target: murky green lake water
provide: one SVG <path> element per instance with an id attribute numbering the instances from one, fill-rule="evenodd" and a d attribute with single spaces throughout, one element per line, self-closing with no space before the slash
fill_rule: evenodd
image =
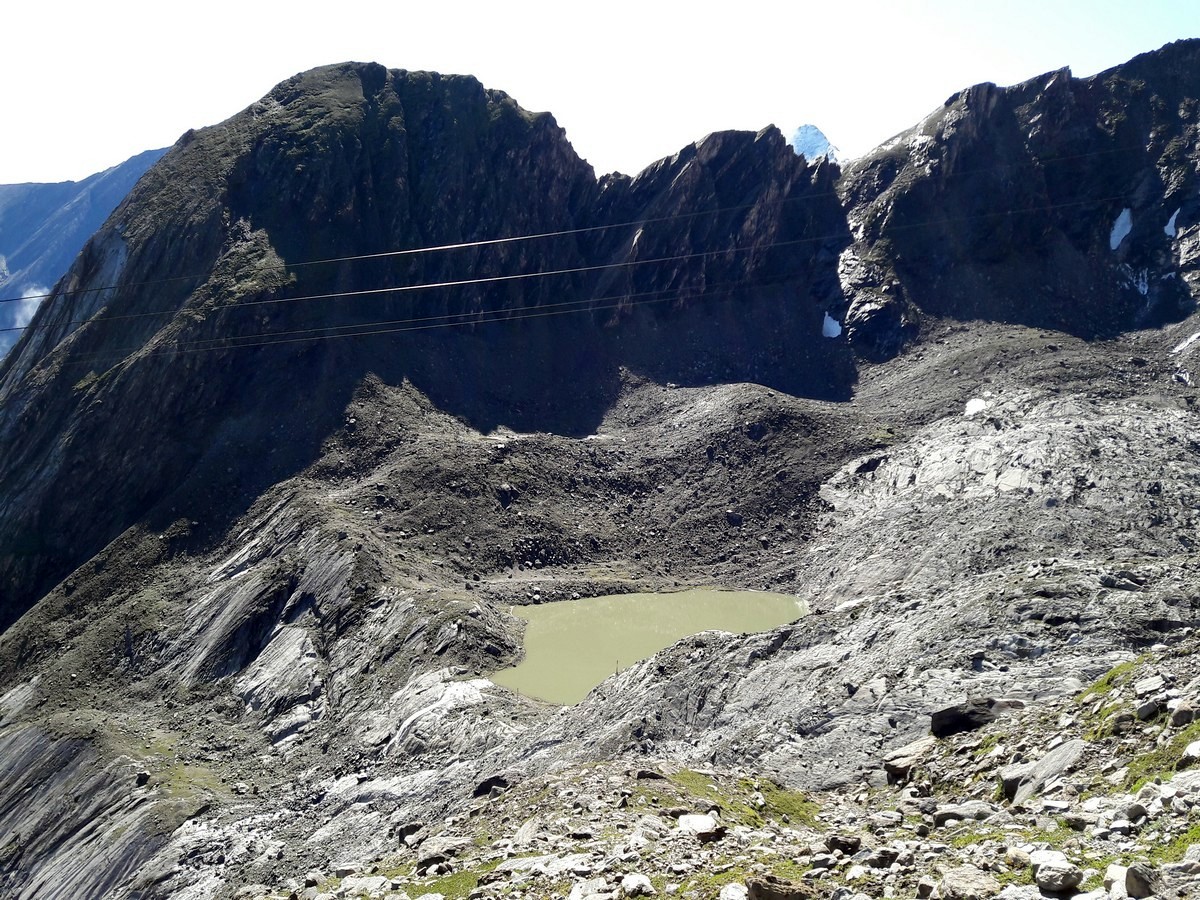
<path id="1" fill-rule="evenodd" d="M 530 696 L 562 704 L 574 704 L 608 676 L 650 656 L 686 636 L 711 629 L 742 633 L 768 630 L 808 614 L 804 605 L 794 596 L 761 592 L 696 589 L 669 593 L 627 594 L 512 608 L 513 614 L 528 621 L 524 642 L 526 657 L 519 665 L 493 674 L 493 682 Z"/>

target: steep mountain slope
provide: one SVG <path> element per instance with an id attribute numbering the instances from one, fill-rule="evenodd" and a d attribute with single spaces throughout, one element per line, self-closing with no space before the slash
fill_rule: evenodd
<path id="1" fill-rule="evenodd" d="M 356 65 L 319 70 L 286 82 L 259 104 L 224 125 L 185 137 L 143 181 L 84 251 L 26 339 L 0 369 L 0 442 L 13 449 L 0 466 L 4 497 L 0 542 L 1 622 L 10 623 L 48 587 L 130 525 L 151 514 L 159 522 L 228 515 L 276 481 L 309 463 L 365 373 L 413 381 L 441 406 L 478 424 L 587 433 L 610 404 L 622 364 L 676 382 L 749 377 L 802 393 L 847 397 L 854 367 L 846 348 L 818 341 L 822 309 L 808 295 L 809 284 L 832 289 L 831 251 L 844 231 L 828 167 L 805 168 L 774 130 L 758 135 L 716 135 L 637 177 L 597 183 L 548 115 L 532 115 L 474 81 Z M 315 260 L 573 229 L 560 237 L 320 265 Z M 154 435 L 155 453 L 128 452 L 132 434 Z M 484 283 L 417 291 L 409 287 L 465 279 Z M 384 335 L 350 340 L 314 340 L 366 331 Z M 796 315 L 775 316 L 780 301 L 796 305 Z M 470 326 L 410 331 L 415 323 Z M 830 237 L 819 244 L 800 238 L 814 231 Z M 171 373 L 189 370 L 186 386 Z"/>
<path id="2" fill-rule="evenodd" d="M 1184 40 L 1087 79 L 1074 79 L 1066 69 L 1008 88 L 980 84 L 951 97 L 921 123 L 851 165 L 840 187 L 850 208 L 855 242 L 841 260 L 842 283 L 851 302 L 845 316 L 851 336 L 880 354 L 891 354 L 910 335 L 922 311 L 962 319 L 984 318 L 1056 329 L 1086 337 L 1112 336 L 1128 329 L 1174 320 L 1193 307 L 1186 279 L 1193 277 L 1194 254 L 1184 233 L 1196 221 L 1195 180 L 1199 43 Z"/>
<path id="3" fill-rule="evenodd" d="M 0 294 L 6 297 L 45 294 L 67 269 L 88 238 L 94 233 L 147 169 L 160 159 L 166 150 L 153 150 L 141 153 L 118 165 L 77 182 L 0 185 Z M 0 304 L 0 330 L 23 325 L 31 319 L 39 301 L 35 299 L 16 303 Z M 19 336 L 19 332 L 0 332 L 0 357 L 7 353 Z"/>
<path id="4" fill-rule="evenodd" d="M 858 817 L 902 802 L 887 786 L 881 758 L 930 731 L 932 714 L 951 707 L 967 729 L 983 723 L 972 709 L 1064 711 L 1082 686 L 1137 650 L 1168 655 L 1198 622 L 1194 549 L 1200 440 L 1189 361 L 1196 348 L 1190 265 L 1200 43 L 1190 41 L 1081 82 L 1058 72 L 1013 88 L 976 87 L 849 169 L 801 160 L 777 131 L 717 133 L 636 175 L 596 179 L 553 121 L 470 79 L 347 63 L 298 75 L 225 124 L 184 135 L 89 243 L 0 371 L 0 761 L 0 889 L 14 897 L 287 897 L 312 866 L 446 874 L 476 841 L 491 861 L 543 845 L 543 884 L 507 867 L 476 896 L 567 894 L 570 874 L 634 865 L 645 842 L 575 860 L 564 841 L 588 842 L 601 779 L 617 794 L 646 758 L 734 773 L 680 802 L 730 805 L 759 777 L 813 792 L 862 788 Z M 576 706 L 556 709 L 497 688 L 486 677 L 522 653 L 513 604 L 696 584 L 765 588 L 803 595 L 815 614 L 764 635 L 696 635 L 612 677 Z M 914 886 L 917 862 L 887 861 L 871 895 Z M 1127 119 L 1178 140 L 1171 157 L 1134 146 Z M 501 796 L 511 786 L 547 807 L 522 826 Z M 812 810 L 766 786 L 761 815 Z M 751 861 L 767 837 L 735 836 Z M 1010 796 L 1007 813 L 1041 834 Z M 834 887 L 815 860 L 808 881 Z M 1200 703 L 1193 684 L 1169 700 Z"/>

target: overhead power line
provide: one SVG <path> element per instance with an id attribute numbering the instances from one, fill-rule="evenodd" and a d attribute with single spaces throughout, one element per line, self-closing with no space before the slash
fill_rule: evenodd
<path id="1" fill-rule="evenodd" d="M 710 256 L 719 256 L 829 241 L 847 237 L 842 231 L 784 241 L 773 241 L 692 253 L 550 270 L 446 281 L 294 296 L 252 299 L 237 298 L 223 305 L 206 308 L 215 312 L 233 311 L 258 306 L 403 294 L 429 290 L 470 287 L 609 270 L 660 263 L 679 262 Z M 1116 196 L 976 214 L 971 216 L 950 217 L 890 226 L 891 231 L 905 230 L 1007 216 L 1033 214 L 1082 205 L 1114 201 L 1122 198 Z M 24 331 L 29 329 L 69 327 L 106 322 L 174 315 L 187 307 L 174 308 L 138 313 L 93 316 L 89 319 L 71 320 L 64 323 L 48 322 L 0 328 L 0 333 Z"/>
<path id="2" fill-rule="evenodd" d="M 463 312 L 323 326 L 285 331 L 267 331 L 179 342 L 147 351 L 154 354 L 207 352 L 403 332 L 420 331 L 633 307 L 664 302 L 698 292 L 696 288 L 684 287 L 579 299 L 553 304 L 529 305 L 474 312 Z M 327 300 L 467 286 L 617 268 L 633 265 L 685 260 L 710 255 L 723 255 L 757 249 L 762 250 L 828 240 L 842 235 L 833 234 L 711 251 L 567 269 L 344 292 L 244 301 L 215 308 L 218 313 L 261 304 Z M 1028 214 L 1117 199 L 1112 197 L 925 221 L 892 226 L 893 231 L 1006 216 Z M 143 348 L 135 346 L 93 354 L 82 354 L 69 360 L 70 365 L 90 365 L 123 359 Z M 704 287 L 699 293 L 710 296 L 781 285 L 787 281 L 748 284 L 738 283 Z M 124 317 L 159 315 L 180 311 L 170 310 Z M 107 320 L 99 317 L 75 325 Z"/>
<path id="3" fill-rule="evenodd" d="M 669 302 L 697 292 L 691 288 L 672 288 L 536 306 L 525 306 L 474 313 L 448 314 L 326 326 L 277 332 L 257 332 L 241 335 L 173 342 L 148 349 L 145 355 L 167 355 L 209 352 L 394 333 L 424 331 L 516 321 L 598 311 L 616 310 Z M 145 347 L 140 345 L 120 349 L 72 357 L 65 364 L 75 366 L 89 366 L 107 362 L 120 362 Z M 787 281 L 749 283 L 737 282 L 707 287 L 702 293 L 704 298 L 781 286 Z"/>
<path id="4" fill-rule="evenodd" d="M 536 233 L 384 251 L 373 253 L 323 258 L 257 266 L 258 271 L 267 271 L 318 266 L 375 259 L 394 258 L 516 243 L 636 227 L 708 215 L 719 215 L 751 209 L 760 203 L 755 202 L 711 209 L 653 217 L 619 223 L 598 225 Z M 0 303 L 6 303 L 45 299 L 55 296 L 71 297 L 117 289 L 150 286 L 196 280 L 209 277 L 209 272 L 130 282 L 19 296 L 0 297 Z M 1111 148 L 1104 150 L 1031 160 L 1041 165 L 1128 152 L 1128 148 Z M 961 177 L 1009 168 L 1024 167 L 1029 159 L 954 172 L 942 177 Z M 773 201 L 778 204 L 805 202 L 839 196 L 836 190 L 805 194 Z M 1091 202 L 1108 202 L 1102 199 Z"/>

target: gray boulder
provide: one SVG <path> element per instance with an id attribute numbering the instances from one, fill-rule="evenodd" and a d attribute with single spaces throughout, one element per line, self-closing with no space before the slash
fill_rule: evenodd
<path id="1" fill-rule="evenodd" d="M 1034 879 L 1039 888 L 1052 893 L 1063 893 L 1074 890 L 1083 880 L 1083 872 L 1080 867 L 1070 862 L 1062 852 L 1050 850 L 1035 851 L 1030 857 L 1034 873 Z"/>
<path id="2" fill-rule="evenodd" d="M 997 713 L 993 708 L 996 702 L 992 699 L 979 699 L 965 702 L 936 711 L 931 716 L 931 731 L 934 736 L 944 737 L 963 732 L 977 729 L 997 718 Z"/>
<path id="3" fill-rule="evenodd" d="M 933 814 L 935 824 L 940 826 L 952 820 L 965 821 L 985 821 L 994 815 L 1000 810 L 990 804 L 980 800 L 971 800 L 960 804 L 954 804 L 939 806 Z"/>
<path id="4" fill-rule="evenodd" d="M 967 865 L 954 868 L 945 872 L 938 887 L 939 895 L 942 900 L 986 900 L 999 894 L 1003 887 L 996 878 L 972 866 Z"/>
<path id="5" fill-rule="evenodd" d="M 1000 773 L 1004 794 L 1013 803 L 1020 804 L 1041 791 L 1049 781 L 1071 769 L 1080 759 L 1086 745 L 1082 739 L 1073 739 L 1062 744 L 1035 762 L 1015 764 L 1003 768 Z"/>
<path id="6" fill-rule="evenodd" d="M 1144 863 L 1134 863 L 1127 868 L 1125 875 L 1125 891 L 1130 898 L 1143 898 L 1155 896 L 1165 896 L 1165 886 L 1161 875 L 1152 867 Z"/>

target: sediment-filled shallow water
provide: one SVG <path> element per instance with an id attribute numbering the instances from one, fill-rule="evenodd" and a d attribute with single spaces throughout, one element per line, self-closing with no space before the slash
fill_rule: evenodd
<path id="1" fill-rule="evenodd" d="M 808 614 L 806 606 L 794 596 L 763 592 L 693 589 L 679 592 L 625 594 L 512 608 L 513 614 L 527 621 L 524 643 L 526 656 L 519 665 L 493 674 L 493 682 L 530 696 L 562 704 L 574 704 L 607 677 L 647 657 L 686 636 L 711 629 L 742 633 L 768 630 Z"/>

